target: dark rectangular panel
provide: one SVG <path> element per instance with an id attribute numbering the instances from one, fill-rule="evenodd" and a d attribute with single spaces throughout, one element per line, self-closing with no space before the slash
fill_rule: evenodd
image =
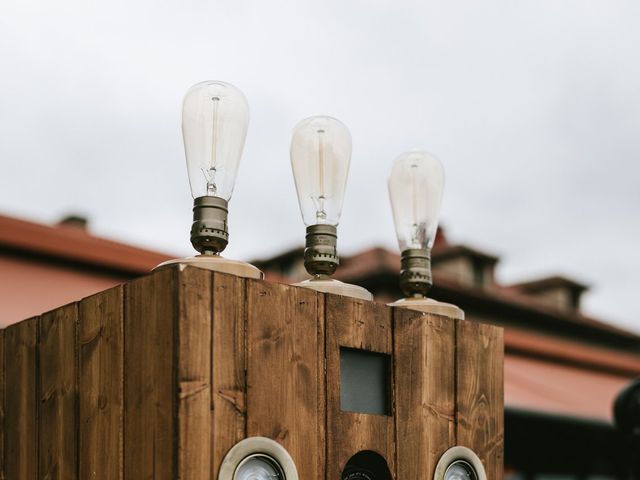
<path id="1" fill-rule="evenodd" d="M 362 350 L 342 347 L 340 351 L 340 394 L 341 410 L 346 411 L 382 415 L 390 415 L 390 377 L 389 373 L 390 359 L 389 355 Z"/>

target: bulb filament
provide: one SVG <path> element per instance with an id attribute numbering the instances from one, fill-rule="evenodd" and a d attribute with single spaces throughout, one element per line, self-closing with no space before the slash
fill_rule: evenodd
<path id="1" fill-rule="evenodd" d="M 412 217 L 413 221 L 412 230 L 412 238 L 411 240 L 412 244 L 416 244 L 418 240 L 417 204 L 416 180 L 417 168 L 418 167 L 417 163 L 413 163 L 411 166 L 412 173 L 411 178 L 412 200 Z"/>
<path id="2" fill-rule="evenodd" d="M 208 169 L 201 168 L 207 182 L 207 195 L 211 196 L 215 196 L 217 192 L 216 180 L 215 178 L 217 171 L 216 162 L 218 131 L 218 112 L 220 97 L 216 96 L 211 98 L 212 102 L 212 117 L 213 115 L 212 130 L 211 153 L 210 165 Z"/>
<path id="3" fill-rule="evenodd" d="M 412 173 L 411 178 L 412 213 L 412 218 L 413 220 L 411 232 L 411 242 L 414 248 L 420 248 L 425 239 L 426 235 L 425 226 L 426 228 L 425 222 L 418 222 L 418 195 L 416 183 L 418 164 L 414 162 L 411 166 Z"/>
<path id="4" fill-rule="evenodd" d="M 319 195 L 316 204 L 316 217 L 318 223 L 325 223 L 327 216 L 324 203 L 326 198 L 324 180 L 325 169 L 324 136 L 325 130 L 321 129 L 317 129 L 318 137 L 318 144 L 319 142 L 318 150 L 319 166 L 318 164 L 319 172 Z"/>

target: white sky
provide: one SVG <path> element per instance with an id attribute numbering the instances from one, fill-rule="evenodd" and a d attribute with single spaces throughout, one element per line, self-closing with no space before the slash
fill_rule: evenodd
<path id="1" fill-rule="evenodd" d="M 71 212 L 89 216 L 94 233 L 180 255 L 191 254 L 188 237 L 191 204 L 179 126 L 182 94 L 193 84 L 209 78 L 229 81 L 245 92 L 251 107 L 251 125 L 231 207 L 229 258 L 263 258 L 302 243 L 304 233 L 287 156 L 291 129 L 301 118 L 320 113 L 336 116 L 350 127 L 354 149 L 340 231 L 340 251 L 345 254 L 376 245 L 396 248 L 385 182 L 393 158 L 412 147 L 430 150 L 443 161 L 448 175 L 442 216 L 450 238 L 502 256 L 498 277 L 505 283 L 558 272 L 592 284 L 585 311 L 640 332 L 640 253 L 640 134 L 640 3 L 634 0 L 426 1 L 192 1 L 2 0 L 0 8 L 0 212 L 50 223 Z"/>

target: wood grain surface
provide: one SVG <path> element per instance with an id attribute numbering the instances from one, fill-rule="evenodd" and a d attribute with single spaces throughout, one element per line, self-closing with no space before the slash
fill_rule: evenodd
<path id="1" fill-rule="evenodd" d="M 131 282 L 125 286 L 124 347 L 125 370 L 124 395 L 124 478 L 128 480 L 173 479 L 177 477 L 177 467 L 175 438 L 177 434 L 177 390 L 174 342 L 177 333 L 175 327 L 177 320 L 177 270 L 172 268 L 159 271 Z"/>
<path id="2" fill-rule="evenodd" d="M 118 286 L 82 300 L 79 306 L 78 337 L 79 359 L 78 407 L 79 417 L 79 478 L 83 480 L 120 480 L 123 474 L 123 392 L 124 370 L 123 299 L 123 286 Z"/>
<path id="3" fill-rule="evenodd" d="M 247 436 L 266 436 L 279 442 L 287 449 L 295 462 L 301 479 L 312 479 L 325 478 L 317 459 L 324 444 L 322 437 L 323 430 L 318 427 L 323 421 L 318 403 L 320 396 L 318 390 L 324 388 L 320 378 L 322 366 L 318 364 L 319 337 L 318 293 L 312 290 L 251 280 L 247 280 L 247 331 L 248 339 Z"/>
<path id="4" fill-rule="evenodd" d="M 492 480 L 501 480 L 503 472 L 504 433 L 503 396 L 503 330 L 497 327 L 471 321 L 457 321 L 457 353 L 456 357 L 457 367 L 457 443 L 470 448 L 475 451 L 484 464 L 488 478 Z"/>
<path id="5" fill-rule="evenodd" d="M 77 458 L 77 420 L 76 409 L 77 387 L 77 365 L 76 332 L 78 313 L 77 303 L 43 314 L 39 323 L 39 340 L 38 437 L 38 479 L 48 479 L 72 480 L 77 478 L 76 462 Z"/>
<path id="6" fill-rule="evenodd" d="M 212 385 L 211 406 L 212 413 L 211 420 L 213 430 L 211 470 L 216 476 L 225 455 L 235 444 L 246 437 L 246 335 L 245 280 L 231 275 L 213 273 L 213 314 L 211 364 Z"/>
<path id="7" fill-rule="evenodd" d="M 383 305 L 341 296 L 327 294 L 325 298 L 326 334 L 326 375 L 327 455 L 326 460 L 327 478 L 339 478 L 346 463 L 356 453 L 363 450 L 373 450 L 384 457 L 394 478 L 396 477 L 395 462 L 395 425 L 393 416 L 366 414 L 340 411 L 340 347 L 348 347 L 392 355 L 393 347 L 391 320 L 391 309 Z"/>
<path id="8" fill-rule="evenodd" d="M 37 478 L 38 455 L 37 457 L 38 437 L 37 396 L 37 344 L 38 316 L 7 327 L 5 331 L 4 363 L 5 367 L 5 385 L 11 385 L 11 389 L 6 391 L 5 400 L 5 427 L 4 434 L 5 456 L 5 469 L 6 479 L 32 480 Z"/>
<path id="9" fill-rule="evenodd" d="M 4 445 L 5 417 L 5 379 L 4 356 L 4 338 L 5 334 L 4 330 L 0 330 L 0 480 L 4 480 L 6 478 L 5 473 L 5 452 Z"/>
<path id="10" fill-rule="evenodd" d="M 394 330 L 395 382 L 397 445 L 397 473 L 399 479 L 431 480 L 440 457 L 455 441 L 455 321 L 449 318 L 402 309 L 394 309 Z"/>
<path id="11" fill-rule="evenodd" d="M 210 271 L 194 268 L 186 268 L 179 276 L 179 307 L 177 329 L 178 336 L 176 357 L 179 395 L 178 412 L 178 448 L 177 461 L 178 478 L 185 480 L 200 480 L 209 478 L 211 470 L 212 436 L 212 427 L 210 411 L 211 401 L 211 373 L 212 275 Z"/>
<path id="12" fill-rule="evenodd" d="M 384 456 L 394 479 L 431 480 L 436 463 L 444 451 L 456 444 L 467 446 L 479 455 L 491 480 L 501 480 L 503 460 L 503 329 L 479 323 L 451 319 L 286 285 L 246 279 L 190 267 L 169 268 L 6 328 L 0 335 L 0 479 L 131 480 L 216 480 L 223 457 L 237 442 L 248 436 L 268 436 L 283 445 L 294 459 L 301 479 L 339 479 L 346 462 L 356 453 L 368 449 Z M 389 416 L 342 411 L 340 401 L 340 349 L 344 347 L 388 355 L 390 404 Z"/>

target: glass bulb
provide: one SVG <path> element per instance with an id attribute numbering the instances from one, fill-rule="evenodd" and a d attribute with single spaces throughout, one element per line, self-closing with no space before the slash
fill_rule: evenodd
<path id="1" fill-rule="evenodd" d="M 249 121 L 249 106 L 243 93 L 232 85 L 219 81 L 205 81 L 192 86 L 185 95 L 183 103 L 182 128 L 188 171 L 192 194 L 194 198 L 206 196 L 220 197 L 228 201 L 232 195 L 237 171 L 244 144 Z"/>
<path id="2" fill-rule="evenodd" d="M 389 179 L 388 185 L 393 214 L 400 250 L 432 248 L 437 230 L 444 183 L 444 171 L 441 163 L 436 157 L 426 152 L 418 151 L 412 151 L 400 155 L 394 162 Z"/>
<path id="3" fill-rule="evenodd" d="M 301 121 L 294 127 L 290 149 L 290 157 L 303 220 L 306 225 L 326 224 L 337 226 L 340 218 L 351 156 L 351 135 L 346 126 L 337 119 L 326 116 L 314 116 Z"/>
<path id="4" fill-rule="evenodd" d="M 451 464 L 446 470 L 444 476 L 444 480 L 476 480 L 477 477 L 474 470 L 466 461 L 458 460 Z"/>
<path id="5" fill-rule="evenodd" d="M 264 480 L 283 479 L 283 475 L 278 465 L 268 457 L 260 455 L 253 455 L 244 460 L 238 467 L 234 476 L 234 480 Z"/>

